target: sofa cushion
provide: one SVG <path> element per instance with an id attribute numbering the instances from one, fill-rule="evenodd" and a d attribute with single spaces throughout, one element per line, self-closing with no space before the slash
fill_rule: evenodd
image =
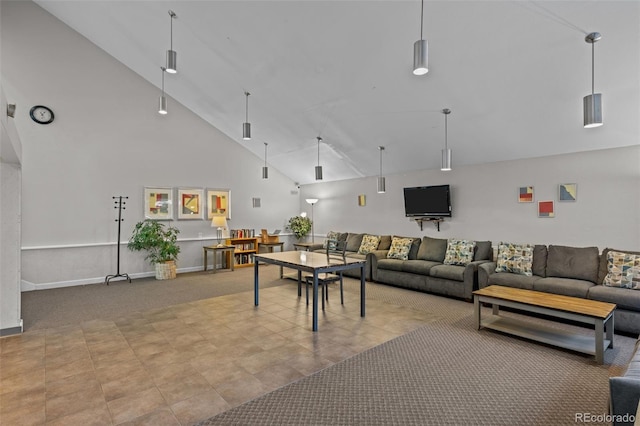
<path id="1" fill-rule="evenodd" d="M 533 246 L 529 244 L 517 244 L 500 242 L 498 246 L 497 264 L 496 267 L 495 272 L 508 272 L 528 276 L 532 276 Z"/>
<path id="2" fill-rule="evenodd" d="M 538 291 L 563 295 L 582 298 L 587 298 L 587 295 L 590 288 L 595 286 L 595 284 L 586 280 L 566 278 L 550 277 L 542 278 L 534 282 L 533 290 Z"/>
<path id="3" fill-rule="evenodd" d="M 379 236 L 364 234 L 361 244 L 358 250 L 358 254 L 366 254 L 371 252 L 377 250 L 380 240 Z"/>
<path id="4" fill-rule="evenodd" d="M 448 242 L 447 239 L 432 238 L 425 236 L 422 239 L 417 255 L 417 260 L 431 261 L 436 262 L 443 263 L 445 256 Z"/>
<path id="5" fill-rule="evenodd" d="M 475 241 L 461 240 L 450 238 L 448 241 L 444 262 L 443 263 L 447 265 L 459 265 L 463 266 L 469 264 L 473 259 L 473 255 L 475 247 Z"/>
<path id="6" fill-rule="evenodd" d="M 547 252 L 547 247 L 544 245 L 535 245 L 533 251 L 532 274 L 542 277 L 546 277 Z"/>
<path id="7" fill-rule="evenodd" d="M 509 273 L 494 273 L 489 276 L 487 285 L 500 285 L 515 288 L 525 289 L 532 290 L 535 282 L 541 278 L 537 276 L 528 276 Z"/>
<path id="8" fill-rule="evenodd" d="M 616 304 L 618 309 L 623 309 L 640 312 L 640 292 L 632 291 L 629 289 L 614 287 L 610 287 L 602 285 L 595 285 L 589 289 L 587 296 L 589 299 Z"/>
<path id="9" fill-rule="evenodd" d="M 391 236 L 389 235 L 382 235 L 381 238 L 378 248 L 378 250 L 389 250 L 391 245 Z"/>
<path id="10" fill-rule="evenodd" d="M 607 255 L 609 251 L 614 251 L 627 253 L 636 255 L 640 255 L 640 252 L 635 251 L 623 250 L 609 248 L 605 248 L 602 253 L 600 257 L 600 261 L 598 279 L 597 284 L 603 284 L 605 276 L 608 274 L 607 263 Z"/>
<path id="11" fill-rule="evenodd" d="M 365 234 L 361 234 L 349 233 L 346 239 L 346 246 L 345 250 L 351 252 L 357 252 L 361 244 L 363 238 Z"/>
<path id="12" fill-rule="evenodd" d="M 402 271 L 403 269 L 403 265 L 404 261 L 396 259 L 386 259 L 382 258 L 384 259 L 379 259 L 377 263 L 377 268 L 379 269 L 395 271 Z"/>
<path id="13" fill-rule="evenodd" d="M 404 272 L 422 275 L 429 275 L 431 269 L 435 266 L 442 265 L 442 262 L 437 262 L 421 260 L 409 260 L 402 262 L 402 271 Z"/>
<path id="14" fill-rule="evenodd" d="M 640 290 L 640 255 L 615 251 L 609 251 L 607 254 L 607 274 L 604 279 L 603 283 L 605 286 L 626 288 L 631 289 Z"/>
<path id="15" fill-rule="evenodd" d="M 416 260 L 419 249 L 421 242 L 421 238 L 411 237 L 397 236 L 393 236 L 392 239 L 395 238 L 405 238 L 410 239 L 413 241 L 412 242 L 408 256 L 408 259 L 412 260 Z"/>
<path id="16" fill-rule="evenodd" d="M 447 279 L 457 281 L 464 281 L 465 266 L 441 264 L 433 267 L 429 270 L 429 275 L 433 277 Z"/>
<path id="17" fill-rule="evenodd" d="M 599 256 L 599 252 L 597 247 L 588 247 L 582 248 L 550 245 L 548 249 L 546 272 L 547 277 L 572 278 L 570 279 L 586 280 L 596 284 L 598 278 Z"/>
<path id="18" fill-rule="evenodd" d="M 493 260 L 493 249 L 490 241 L 476 241 L 475 244 L 474 256 L 473 260 Z"/>
<path id="19" fill-rule="evenodd" d="M 391 246 L 387 255 L 387 258 L 391 259 L 408 260 L 411 247 L 413 243 L 413 239 L 404 237 L 396 237 L 394 236 L 392 240 Z"/>

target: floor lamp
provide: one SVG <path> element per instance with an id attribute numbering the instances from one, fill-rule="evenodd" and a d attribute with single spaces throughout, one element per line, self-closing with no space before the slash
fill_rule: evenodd
<path id="1" fill-rule="evenodd" d="M 312 243 L 314 243 L 314 225 L 313 212 L 313 208 L 314 204 L 318 202 L 318 199 L 312 198 L 307 198 L 305 201 L 309 204 L 311 205 L 311 227 L 312 239 Z"/>

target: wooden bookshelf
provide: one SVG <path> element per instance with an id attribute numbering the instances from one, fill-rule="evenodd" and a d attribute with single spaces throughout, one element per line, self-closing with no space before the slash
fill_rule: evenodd
<path id="1" fill-rule="evenodd" d="M 249 267 L 254 265 L 254 256 L 257 252 L 258 248 L 258 238 L 252 237 L 246 238 L 230 238 L 226 239 L 226 245 L 235 247 L 234 257 L 233 261 L 236 268 Z M 227 253 L 227 263 L 229 266 L 231 259 L 231 254 Z"/>

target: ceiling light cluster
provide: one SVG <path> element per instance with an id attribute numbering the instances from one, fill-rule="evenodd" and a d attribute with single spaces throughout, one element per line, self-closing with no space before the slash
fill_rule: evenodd
<path id="1" fill-rule="evenodd" d="M 173 20 L 177 18 L 177 15 L 171 10 L 169 10 L 168 13 L 170 17 L 170 21 L 171 25 L 170 30 L 170 49 L 166 53 L 166 66 L 161 67 L 162 73 L 162 88 L 161 95 L 159 99 L 159 104 L 158 113 L 162 115 L 166 115 L 168 111 L 167 110 L 167 99 L 165 94 L 164 85 L 164 76 L 165 72 L 168 73 L 173 74 L 177 73 L 177 52 L 173 50 Z"/>

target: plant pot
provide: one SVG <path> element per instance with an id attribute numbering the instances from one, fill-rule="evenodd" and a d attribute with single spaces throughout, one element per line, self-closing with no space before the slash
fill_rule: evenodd
<path id="1" fill-rule="evenodd" d="M 176 279 L 176 265 L 175 261 L 167 261 L 165 262 L 155 263 L 155 273 L 156 271 L 155 277 L 157 280 Z"/>

